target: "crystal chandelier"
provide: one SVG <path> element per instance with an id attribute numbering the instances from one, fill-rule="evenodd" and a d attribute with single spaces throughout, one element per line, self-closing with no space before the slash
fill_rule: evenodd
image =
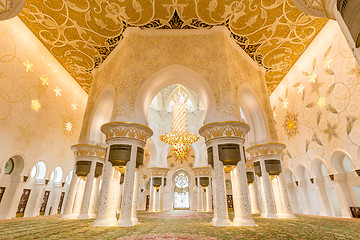
<path id="1" fill-rule="evenodd" d="M 185 104 L 187 100 L 186 94 L 181 91 L 181 87 L 179 84 L 178 88 L 178 92 L 173 96 L 172 101 L 174 102 L 173 113 L 173 131 L 164 134 L 160 136 L 160 140 L 172 146 L 173 151 L 178 159 L 185 159 L 187 151 L 187 146 L 195 142 L 199 139 L 199 136 L 195 134 L 186 131 L 186 108 Z"/>

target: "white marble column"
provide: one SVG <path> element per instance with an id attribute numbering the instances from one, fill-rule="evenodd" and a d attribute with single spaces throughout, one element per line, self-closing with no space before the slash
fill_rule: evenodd
<path id="1" fill-rule="evenodd" d="M 255 223 L 252 217 L 251 212 L 251 208 L 250 203 L 248 186 L 246 172 L 245 164 L 243 160 L 240 160 L 235 168 L 231 172 L 233 187 L 234 214 L 235 216 L 233 221 L 233 225 L 238 226 L 255 226 Z"/>
<path id="2" fill-rule="evenodd" d="M 159 199 L 159 206 L 158 211 L 160 211 L 160 212 L 164 211 L 164 196 L 165 188 L 164 181 L 164 177 L 162 177 L 162 180 L 160 188 Z"/>
<path id="3" fill-rule="evenodd" d="M 211 201 L 211 189 L 210 182 L 209 180 L 209 184 L 206 188 L 206 212 L 212 212 Z"/>
<path id="4" fill-rule="evenodd" d="M 299 181 L 299 185 L 301 190 L 304 205 L 303 203 L 304 209 L 303 207 L 304 212 L 302 213 L 307 214 L 312 214 L 312 210 L 311 206 L 310 201 L 308 190 L 308 188 L 306 180 L 303 180 Z"/>
<path id="5" fill-rule="evenodd" d="M 215 221 L 214 226 L 231 226 L 231 223 L 228 216 L 228 212 L 226 196 L 225 181 L 225 176 L 223 163 L 219 160 L 218 147 L 215 143 L 213 146 L 214 160 L 214 180 L 216 188 L 215 187 L 216 195 L 216 201 L 215 203 L 217 207 L 217 212 L 216 217 L 217 217 Z"/>
<path id="6" fill-rule="evenodd" d="M 114 204 L 114 208 L 116 212 L 116 214 L 120 214 L 121 210 L 121 206 L 123 198 L 123 193 L 124 183 L 120 184 L 120 181 L 123 176 L 121 176 L 125 174 L 126 173 L 122 171 L 120 172 L 119 173 L 119 179 L 118 183 L 114 185 L 115 199 Z"/>
<path id="7" fill-rule="evenodd" d="M 254 182 L 249 185 L 249 189 L 251 204 L 251 213 L 254 214 L 261 214 L 261 209 L 259 203 L 259 197 L 258 195 L 259 191 L 258 189 L 256 177 L 255 178 Z"/>
<path id="8" fill-rule="evenodd" d="M 200 190 L 201 194 L 200 192 L 200 212 L 204 212 L 205 211 L 204 209 L 204 205 L 205 193 L 203 187 L 201 187 Z"/>
<path id="9" fill-rule="evenodd" d="M 283 211 L 284 211 L 280 194 L 280 190 L 278 182 L 277 176 L 272 176 L 270 179 L 271 184 L 273 192 L 274 198 L 275 203 L 277 212 L 277 216 L 279 219 L 282 215 Z"/>
<path id="10" fill-rule="evenodd" d="M 285 173 L 283 172 L 281 172 L 277 178 L 278 180 L 278 184 L 280 196 L 282 204 L 282 211 L 280 215 L 278 216 L 281 218 L 295 218 L 295 216 L 293 213 L 291 205 L 285 177 Z"/>
<path id="11" fill-rule="evenodd" d="M 116 216 L 116 211 L 113 207 L 113 203 L 115 196 L 113 196 L 113 176 L 116 170 L 112 166 L 111 162 L 109 162 L 107 157 L 104 166 L 104 170 L 103 174 L 102 183 L 99 199 L 98 212 L 95 220 L 92 226 L 115 226 L 117 221 Z M 108 156 L 109 152 L 107 150 L 107 156 Z"/>
<path id="12" fill-rule="evenodd" d="M 65 202 L 64 211 L 61 217 L 61 219 L 71 219 L 75 218 L 73 214 L 73 210 L 75 199 L 77 187 L 78 180 L 78 176 L 74 173 L 73 172 L 72 176 L 68 193 L 67 194 L 66 200 Z"/>
<path id="13" fill-rule="evenodd" d="M 336 178 L 332 181 L 337 195 L 340 208 L 341 212 L 343 218 L 352 218 L 352 214 L 350 210 L 350 206 L 352 205 L 351 195 L 349 194 L 349 190 L 346 182 L 346 178 L 344 174 L 337 174 L 333 177 Z"/>
<path id="14" fill-rule="evenodd" d="M 197 180 L 196 179 L 197 183 L 197 212 L 201 212 L 202 211 L 201 208 L 201 190 L 200 181 L 200 177 L 197 176 L 196 178 Z"/>
<path id="15" fill-rule="evenodd" d="M 126 163 L 126 168 L 124 184 L 124 191 L 121 206 L 120 218 L 119 219 L 117 225 L 122 227 L 126 227 L 133 226 L 133 224 L 131 220 L 131 215 L 133 198 L 135 173 L 136 165 L 137 146 L 134 144 L 131 149 L 131 155 L 130 159 L 131 160 Z"/>
<path id="16" fill-rule="evenodd" d="M 150 197 L 149 208 L 149 212 L 156 212 L 156 206 L 155 202 L 156 198 L 156 191 L 154 186 L 153 185 L 153 177 L 151 177 L 150 184 Z"/>
<path id="17" fill-rule="evenodd" d="M 85 181 L 83 179 L 79 178 L 76 194 L 75 199 L 73 210 L 73 216 L 77 218 L 80 212 L 82 199 L 83 197 L 85 185 Z"/>
<path id="18" fill-rule="evenodd" d="M 139 169 L 136 169 L 134 184 L 133 202 L 132 203 L 131 220 L 134 226 L 135 225 L 139 223 L 137 216 L 138 200 L 138 195 L 140 184 L 139 186 L 139 181 L 140 173 Z"/>
<path id="19" fill-rule="evenodd" d="M 217 203 L 216 192 L 216 184 L 213 176 L 212 179 L 212 185 L 213 203 L 214 207 L 213 214 L 212 223 L 215 224 L 217 220 L 217 206 L 216 201 Z M 214 173 L 213 174 L 214 176 Z"/>
<path id="20" fill-rule="evenodd" d="M 34 186 L 31 191 L 26 208 L 24 214 L 24 218 L 33 217 L 39 216 L 40 212 L 39 213 L 42 202 L 42 200 L 44 193 L 44 188 L 45 186 L 43 182 L 36 182 L 36 179 L 34 185 Z"/>
<path id="21" fill-rule="evenodd" d="M 321 200 L 321 205 L 320 215 L 323 216 L 332 216 L 331 207 L 328 197 L 326 192 L 324 179 L 322 177 L 319 177 L 315 178 L 315 183 L 318 189 Z"/>
<path id="22" fill-rule="evenodd" d="M 263 181 L 261 176 L 258 176 L 256 175 L 257 180 L 259 184 L 259 201 L 260 203 L 261 215 L 259 215 L 265 217 L 267 212 L 265 200 L 266 198 L 265 199 L 264 186 Z"/>
<path id="23" fill-rule="evenodd" d="M 98 206 L 99 202 L 99 192 L 100 178 L 98 177 L 99 178 L 95 178 L 93 184 L 93 189 L 91 197 L 90 205 L 89 210 L 89 217 L 91 218 L 95 218 L 96 216 Z"/>
<path id="24" fill-rule="evenodd" d="M 86 219 L 90 218 L 89 213 L 89 208 L 92 194 L 93 188 L 93 184 L 95 176 L 96 161 L 91 161 L 91 163 L 90 172 L 87 174 L 86 179 L 82 201 L 81 206 L 80 213 L 78 217 L 78 219 Z"/>
<path id="25" fill-rule="evenodd" d="M 261 177 L 262 182 L 263 186 L 264 196 L 264 208 L 265 212 L 261 213 L 261 217 L 268 218 L 277 218 L 276 211 L 276 207 L 272 188 L 269 174 L 266 170 L 265 163 L 263 159 L 261 159 L 260 162 L 262 176 Z"/>

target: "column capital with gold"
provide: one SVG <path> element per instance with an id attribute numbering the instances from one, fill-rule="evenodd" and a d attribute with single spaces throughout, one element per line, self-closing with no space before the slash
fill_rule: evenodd
<path id="1" fill-rule="evenodd" d="M 212 168 L 210 167 L 195 167 L 192 169 L 196 177 L 201 176 L 203 176 L 210 177 L 212 172 Z"/>
<path id="2" fill-rule="evenodd" d="M 78 144 L 71 146 L 71 148 L 74 152 L 75 159 L 78 161 L 79 160 L 96 160 L 102 162 L 104 161 L 106 154 L 106 148 L 101 146 L 88 144 Z"/>
<path id="3" fill-rule="evenodd" d="M 283 155 L 283 151 L 286 147 L 287 146 L 281 143 L 267 143 L 265 144 L 258 144 L 250 147 L 245 150 L 250 154 L 250 156 L 252 161 L 255 161 L 263 157 L 267 158 L 271 155 L 277 159 L 281 160 Z"/>
<path id="4" fill-rule="evenodd" d="M 165 176 L 165 178 L 167 174 L 170 169 L 169 168 L 157 167 L 151 167 L 153 168 L 149 168 L 148 171 L 151 176 Z"/>
<path id="5" fill-rule="evenodd" d="M 199 130 L 199 134 L 205 138 L 205 142 L 207 145 L 209 141 L 217 139 L 222 139 L 226 138 L 227 139 L 232 138 L 237 139 L 239 138 L 244 139 L 246 134 L 248 133 L 250 129 L 249 125 L 243 122 L 237 121 L 222 121 L 220 122 L 215 122 L 202 126 Z"/>
<path id="6" fill-rule="evenodd" d="M 136 140 L 140 142 L 145 145 L 147 139 L 151 137 L 153 135 L 153 131 L 148 127 L 144 125 L 136 123 L 130 122 L 110 122 L 101 126 L 101 131 L 106 135 L 106 139 L 107 141 L 113 139 L 126 139 L 124 140 L 131 139 Z"/>

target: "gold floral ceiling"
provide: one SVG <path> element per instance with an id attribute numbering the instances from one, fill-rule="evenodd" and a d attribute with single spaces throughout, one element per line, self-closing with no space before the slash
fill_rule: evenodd
<path id="1" fill-rule="evenodd" d="M 241 0 L 237 1 L 229 0 L 27 0 L 20 17 L 59 61 L 88 93 L 92 82 L 91 71 L 102 63 L 123 37 L 124 30 L 128 27 L 134 27 L 158 29 L 185 29 L 208 28 L 215 26 L 225 26 L 231 31 L 231 36 L 242 49 L 253 59 L 267 70 L 266 75 L 267 86 L 271 93 L 324 25 L 327 20 L 308 16 L 301 12 L 288 0 Z"/>

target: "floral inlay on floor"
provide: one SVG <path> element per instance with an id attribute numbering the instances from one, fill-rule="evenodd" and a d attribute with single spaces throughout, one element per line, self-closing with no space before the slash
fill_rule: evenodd
<path id="1" fill-rule="evenodd" d="M 264 219 L 256 215 L 253 217 L 258 227 L 215 227 L 211 225 L 212 214 L 206 213 L 199 214 L 193 211 L 169 211 L 171 212 L 157 213 L 138 212 L 138 217 L 141 224 L 129 228 L 113 227 L 90 227 L 94 219 L 86 220 L 62 220 L 57 216 L 30 218 L 26 219 L 20 218 L 9 220 L 0 220 L 0 239 L 105 239 L 120 239 L 131 240 L 144 239 L 148 240 L 159 239 L 173 240 L 234 239 L 348 239 L 360 239 L 360 220 L 354 219 L 346 219 L 297 215 L 297 219 Z M 230 211 L 230 220 L 234 214 Z"/>

